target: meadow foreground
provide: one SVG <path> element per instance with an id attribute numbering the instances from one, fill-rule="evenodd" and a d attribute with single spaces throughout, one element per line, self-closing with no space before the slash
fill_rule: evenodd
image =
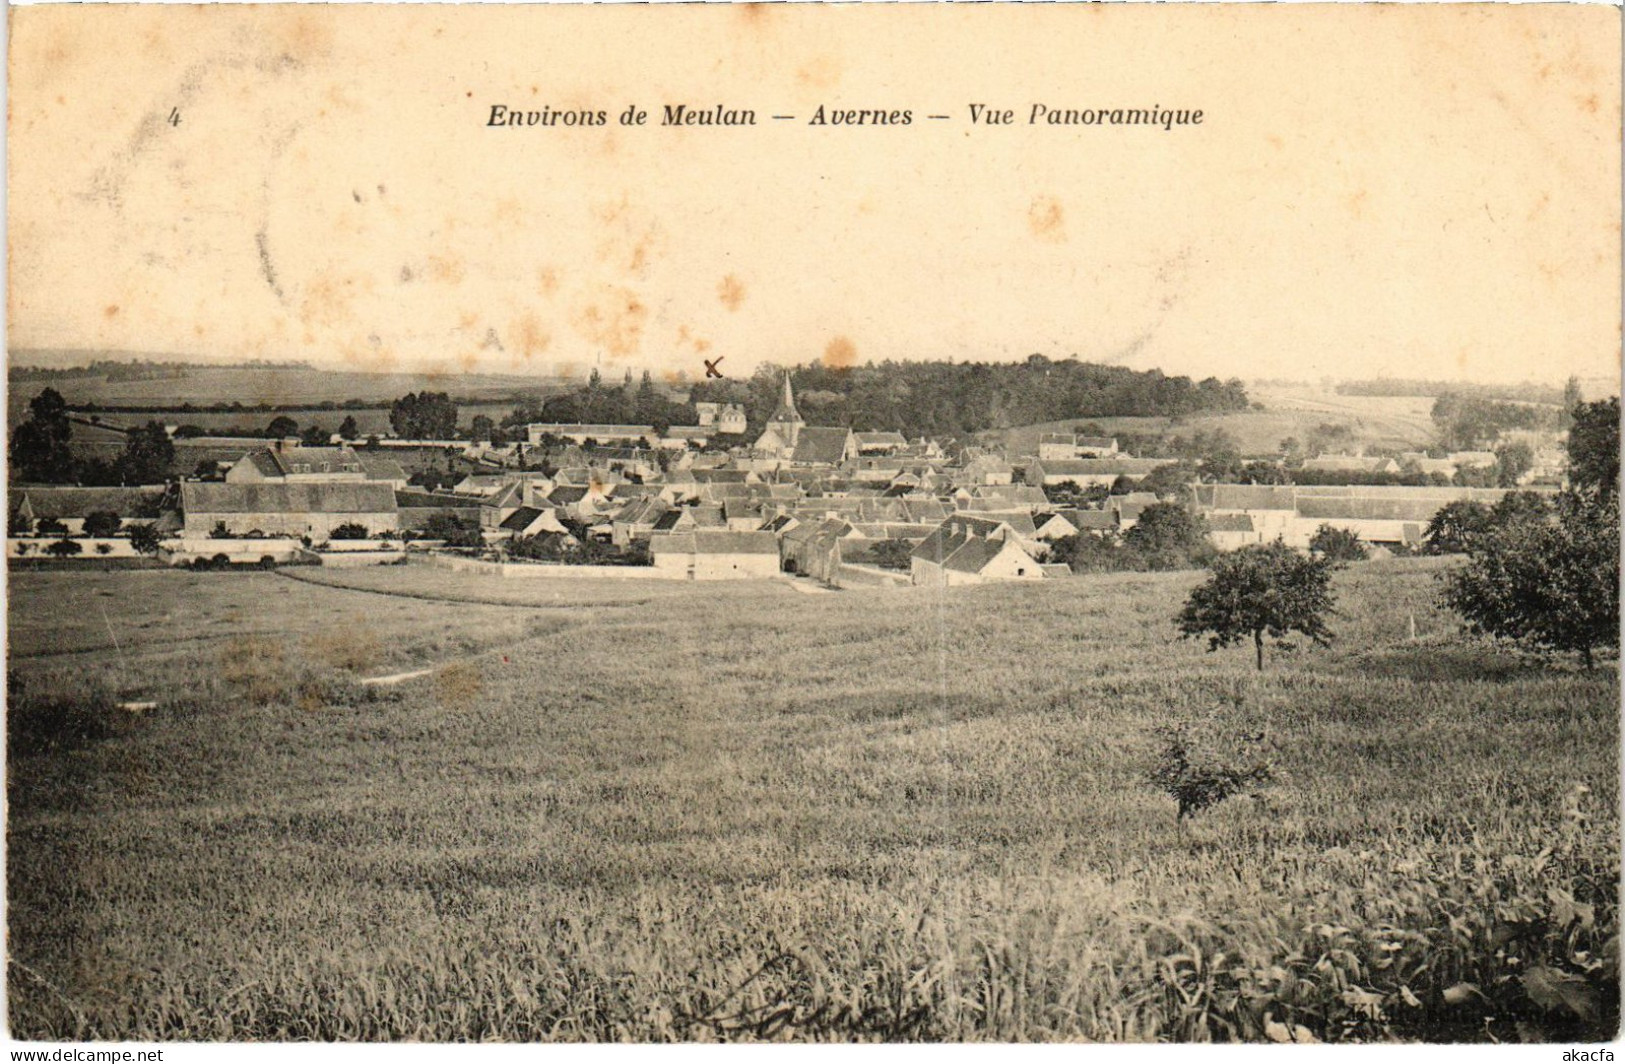
<path id="1" fill-rule="evenodd" d="M 533 588 L 406 567 L 303 574 L 13 574 L 11 582 L 8 868 L 11 1032 L 22 1039 L 277 1039 L 1594 1040 L 1618 1029 L 1618 678 L 1613 661 L 1591 673 L 1514 657 L 1462 639 L 1434 605 L 1436 562 L 1358 564 L 1338 574 L 1334 648 L 1273 656 L 1258 676 L 1246 651 L 1212 653 L 1176 637 L 1171 619 L 1199 574 L 1129 574 L 1010 586 L 796 595 L 778 581 L 733 586 L 536 581 Z M 1144 783 L 1165 725 L 1185 720 L 1206 733 L 1265 730 L 1276 753 L 1275 783 L 1257 800 L 1235 799 L 1178 826 L 1173 801 Z M 362 688 L 355 679 L 418 666 L 437 671 L 392 689 Z"/>

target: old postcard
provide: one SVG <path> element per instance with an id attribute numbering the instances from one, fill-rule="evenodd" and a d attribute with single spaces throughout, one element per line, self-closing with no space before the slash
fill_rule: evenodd
<path id="1" fill-rule="evenodd" d="M 6 1028 L 16 1042 L 672 1042 L 1537 1043 L 1600 1057 L 1619 1029 L 1619 747 L 1620 9 L 1569 5 L 754 5 L 676 6 L 36 6 L 9 11 Z"/>

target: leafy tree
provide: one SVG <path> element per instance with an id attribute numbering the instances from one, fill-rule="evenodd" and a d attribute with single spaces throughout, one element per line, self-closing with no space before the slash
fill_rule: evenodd
<path id="1" fill-rule="evenodd" d="M 1065 564 L 1074 572 L 1107 572 L 1124 568 L 1126 552 L 1121 549 L 1115 536 L 1101 536 L 1086 532 L 1056 539 L 1051 545 L 1049 558 L 1056 563 Z"/>
<path id="2" fill-rule="evenodd" d="M 222 476 L 223 471 L 217 459 L 201 459 L 194 468 L 193 476 L 199 479 L 212 479 Z"/>
<path id="3" fill-rule="evenodd" d="M 1518 521 L 1534 519 L 1544 519 L 1554 516 L 1557 498 L 1533 491 L 1511 491 L 1489 509 L 1490 522 L 1499 527 Z"/>
<path id="4" fill-rule="evenodd" d="M 880 567 L 907 571 L 911 566 L 913 544 L 906 540 L 898 539 L 886 539 L 875 543 L 871 549 L 871 553 Z"/>
<path id="5" fill-rule="evenodd" d="M 300 433 L 301 445 L 309 447 L 320 447 L 330 445 L 331 435 L 327 430 L 318 424 L 312 424 Z"/>
<path id="6" fill-rule="evenodd" d="M 398 436 L 408 439 L 451 439 L 456 435 L 457 406 L 447 394 L 424 391 L 420 393 L 410 393 L 394 401 L 390 413 L 390 425 Z"/>
<path id="7" fill-rule="evenodd" d="M 370 536 L 367 527 L 358 523 L 350 522 L 335 527 L 330 534 L 330 539 L 341 540 L 365 540 Z"/>
<path id="8" fill-rule="evenodd" d="M 1423 540 L 1425 552 L 1431 554 L 1453 554 L 1466 552 L 1477 537 L 1489 529 L 1491 523 L 1490 510 L 1483 503 L 1465 500 L 1458 500 L 1448 503 L 1435 512 L 1424 533 Z"/>
<path id="9" fill-rule="evenodd" d="M 1122 535 L 1123 542 L 1133 553 L 1141 568 L 1156 570 L 1187 568 L 1201 563 L 1211 552 L 1204 521 L 1184 506 L 1176 503 L 1156 503 L 1148 506 L 1142 511 L 1136 523 Z"/>
<path id="10" fill-rule="evenodd" d="M 495 430 L 495 425 L 492 419 L 484 414 L 478 414 L 472 419 L 470 433 L 471 438 L 476 441 L 493 441 Z"/>
<path id="11" fill-rule="evenodd" d="M 57 518 L 45 518 L 38 521 L 36 527 L 36 534 L 42 536 L 56 535 L 61 536 L 66 536 L 68 531 L 64 523 Z"/>
<path id="12" fill-rule="evenodd" d="M 66 538 L 62 538 L 55 541 L 45 548 L 48 553 L 58 558 L 67 558 L 80 554 L 83 548 L 77 541 Z"/>
<path id="13" fill-rule="evenodd" d="M 120 480 L 130 484 L 149 484 L 162 482 L 172 476 L 175 457 L 175 447 L 162 424 L 156 421 L 149 421 L 146 426 L 133 430 L 127 434 L 125 447 L 115 464 Z"/>
<path id="14" fill-rule="evenodd" d="M 298 423 L 292 418 L 286 415 L 278 415 L 268 425 L 265 431 L 265 435 L 270 438 L 285 438 L 297 435 L 299 428 Z"/>
<path id="15" fill-rule="evenodd" d="M 1236 475 L 1235 480 L 1240 483 L 1262 485 L 1286 485 L 1292 483 L 1292 478 L 1288 471 L 1282 466 L 1270 461 L 1252 461 L 1244 464 Z"/>
<path id="16" fill-rule="evenodd" d="M 61 394 L 54 389 L 47 387 L 29 402 L 30 418 L 48 429 L 65 442 L 69 437 L 70 431 L 67 405 Z"/>
<path id="17" fill-rule="evenodd" d="M 1606 400 L 1578 404 L 1573 408 L 1572 423 L 1567 444 L 1570 484 L 1579 490 L 1616 495 L 1620 476 L 1619 399 L 1615 397 Z"/>
<path id="18" fill-rule="evenodd" d="M 1532 469 L 1534 462 L 1534 450 L 1526 443 L 1520 442 L 1504 443 L 1496 449 L 1498 486 L 1505 488 L 1515 487 L 1521 478 Z"/>
<path id="19" fill-rule="evenodd" d="M 64 400 L 55 389 L 46 388 L 29 403 L 30 417 L 16 427 L 11 437 L 10 460 L 17 480 L 51 483 L 72 482 L 75 478 L 75 462 L 69 446 L 71 431 Z"/>
<path id="20" fill-rule="evenodd" d="M 1284 648 L 1288 634 L 1295 631 L 1325 647 L 1332 637 L 1325 620 L 1334 611 L 1329 579 L 1335 565 L 1328 559 L 1302 555 L 1278 539 L 1272 543 L 1246 546 L 1213 559 L 1211 577 L 1192 591 L 1177 620 L 1182 637 L 1209 636 L 1209 652 L 1251 639 L 1255 648 L 1257 669 L 1263 669 L 1265 635 Z"/>
<path id="21" fill-rule="evenodd" d="M 1321 524 L 1311 538 L 1308 546 L 1311 552 L 1335 563 L 1365 560 L 1369 554 L 1368 548 L 1352 530 L 1335 527 L 1329 524 Z"/>
<path id="22" fill-rule="evenodd" d="M 339 437 L 347 441 L 353 441 L 359 437 L 359 429 L 355 417 L 348 414 L 341 423 L 338 430 Z"/>
<path id="23" fill-rule="evenodd" d="M 1140 480 L 1137 490 L 1154 493 L 1160 497 L 1178 497 L 1195 478 L 1197 472 L 1184 461 L 1160 466 Z M 1117 493 L 1115 483 L 1111 493 Z"/>
<path id="24" fill-rule="evenodd" d="M 148 524 L 138 524 L 131 527 L 129 537 L 132 548 L 142 555 L 154 555 L 158 552 L 161 541 L 161 537 L 155 526 Z"/>
<path id="25" fill-rule="evenodd" d="M 9 513 L 7 533 L 9 537 L 22 537 L 31 535 L 33 530 L 33 522 L 22 514 L 19 509 L 14 509 Z"/>
<path id="26" fill-rule="evenodd" d="M 210 533 L 210 538 L 219 539 L 228 539 L 233 537 L 231 532 L 223 521 L 217 521 Z"/>
<path id="27" fill-rule="evenodd" d="M 97 553 L 103 555 L 109 555 L 112 551 L 112 545 L 107 543 L 98 543 L 95 548 Z"/>
<path id="28" fill-rule="evenodd" d="M 1578 652 L 1587 669 L 1593 668 L 1595 649 L 1618 646 L 1620 525 L 1618 504 L 1612 491 L 1568 492 L 1559 498 L 1554 517 L 1531 516 L 1494 525 L 1470 541 L 1466 566 L 1445 575 L 1442 603 L 1459 614 L 1471 631 L 1548 650 Z"/>
<path id="29" fill-rule="evenodd" d="M 106 538 L 116 535 L 122 525 L 122 520 L 118 514 L 108 511 L 95 511 L 86 515 L 83 524 L 84 533 L 88 536 L 95 538 Z"/>
<path id="30" fill-rule="evenodd" d="M 451 510 L 437 510 L 430 515 L 422 531 L 424 538 L 442 540 L 450 547 L 478 547 L 483 545 L 483 539 L 477 527 L 465 526 Z"/>
<path id="31" fill-rule="evenodd" d="M 200 426 L 192 424 L 184 424 L 177 427 L 173 434 L 174 439 L 190 439 L 208 436 L 207 430 Z"/>

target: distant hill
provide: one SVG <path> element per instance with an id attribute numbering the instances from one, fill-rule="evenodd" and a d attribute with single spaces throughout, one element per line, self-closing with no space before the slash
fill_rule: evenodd
<path id="1" fill-rule="evenodd" d="M 168 356 L 114 352 L 74 352 L 25 350 L 10 352 L 8 412 L 11 421 L 43 387 L 54 387 L 70 405 L 133 412 L 174 412 L 187 405 L 200 409 L 215 407 L 250 410 L 337 408 L 388 403 L 405 394 L 425 390 L 446 392 L 461 403 L 519 402 L 553 394 L 567 385 L 552 375 L 449 374 L 416 372 L 375 373 L 322 369 L 299 363 L 207 364 Z M 57 371 L 53 373 L 30 373 L 30 367 Z M 62 374 L 76 366 L 85 372 Z"/>

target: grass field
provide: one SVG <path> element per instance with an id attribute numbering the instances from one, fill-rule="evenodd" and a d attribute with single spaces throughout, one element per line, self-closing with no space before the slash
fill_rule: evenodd
<path id="1" fill-rule="evenodd" d="M 1323 424 L 1347 426 L 1351 433 L 1346 449 L 1355 453 L 1369 447 L 1389 449 L 1423 449 L 1434 440 L 1435 430 L 1430 418 L 1432 397 L 1375 397 L 1339 395 L 1328 390 L 1275 388 L 1250 392 L 1263 409 L 1174 419 L 1163 417 L 1086 418 L 1012 428 L 1003 434 L 1012 454 L 1035 454 L 1040 434 L 1073 431 L 1083 424 L 1097 425 L 1108 434 L 1192 435 L 1197 431 L 1223 430 L 1233 437 L 1244 456 L 1271 456 L 1279 453 L 1281 441 L 1292 436 L 1306 446 L 1312 432 Z"/>
<path id="2" fill-rule="evenodd" d="M 1432 605 L 1435 561 L 1368 562 L 1340 573 L 1335 648 L 1274 656 L 1256 677 L 1246 650 L 1215 654 L 1176 639 L 1170 618 L 1199 574 L 1125 574 L 1014 586 L 800 596 L 777 582 L 721 585 L 495 581 L 406 566 L 313 575 L 322 587 L 275 574 L 22 574 L 11 577 L 11 709 L 24 722 L 65 713 L 77 726 L 9 750 L 9 1020 L 15 1037 L 164 1039 L 963 1040 L 1602 1039 L 1617 1027 L 1618 681 L 1613 662 L 1591 674 L 1462 641 Z M 1265 727 L 1277 752 L 1276 781 L 1261 801 L 1236 799 L 1176 828 L 1173 802 L 1142 783 L 1167 723 L 1215 734 Z M 382 695 L 347 678 L 429 660 L 444 667 Z M 144 715 L 110 708 L 108 687 L 160 703 Z"/>
<path id="3" fill-rule="evenodd" d="M 143 426 L 150 420 L 177 425 L 195 425 L 212 434 L 235 428 L 262 430 L 277 416 L 290 416 L 302 430 L 317 424 L 334 433 L 348 416 L 356 420 L 358 436 L 363 439 L 368 435 L 384 436 L 391 432 L 389 409 L 331 410 L 309 408 L 291 410 L 276 414 L 260 411 L 230 413 L 208 412 L 175 413 L 152 410 L 119 410 L 100 415 L 103 422 L 125 428 Z M 499 423 L 514 410 L 514 402 L 458 404 L 458 424 L 466 430 L 474 417 L 482 414 Z M 76 424 L 72 427 L 75 441 L 96 437 L 99 432 L 96 428 Z M 107 439 L 122 443 L 121 434 L 107 433 Z M 20 415 L 26 417 L 26 401 Z"/>
<path id="4" fill-rule="evenodd" d="M 189 402 L 200 405 L 239 402 L 245 405 L 289 406 L 352 399 L 368 401 L 391 400 L 408 393 L 424 390 L 443 391 L 468 400 L 507 398 L 513 392 L 554 391 L 560 385 L 557 378 L 542 375 L 391 372 L 376 373 L 296 367 L 191 366 L 185 378 L 113 381 L 98 377 L 71 377 L 45 381 L 21 381 L 13 388 L 12 405 L 21 397 L 23 404 L 45 386 L 54 387 L 70 404 L 89 403 L 136 406 L 146 402 L 168 405 Z"/>

